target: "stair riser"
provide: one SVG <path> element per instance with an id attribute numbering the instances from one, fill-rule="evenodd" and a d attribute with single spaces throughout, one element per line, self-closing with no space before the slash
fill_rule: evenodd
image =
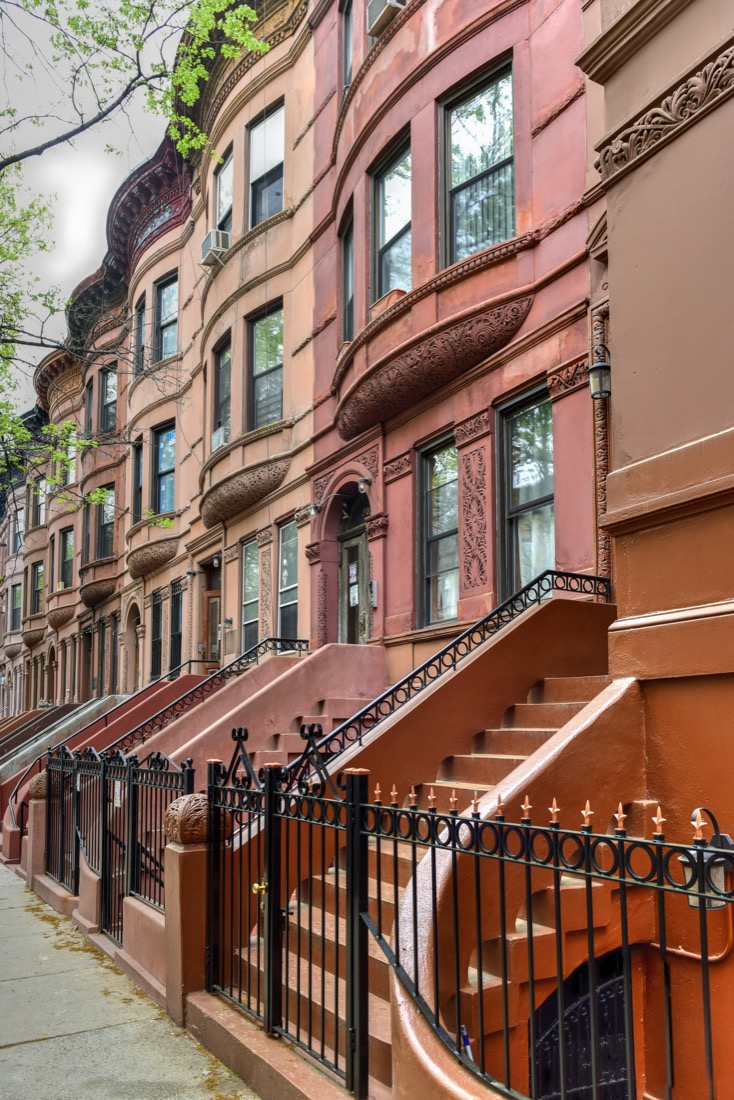
<path id="1" fill-rule="evenodd" d="M 522 756 L 527 756 L 543 746 L 554 734 L 555 730 L 532 730 L 497 729 L 483 731 L 475 735 L 472 741 L 472 753 L 491 753 L 516 754 Z"/>
<path id="2" fill-rule="evenodd" d="M 344 978 L 346 973 L 346 943 L 336 944 L 333 939 L 314 932 L 309 935 L 307 922 L 301 925 L 300 946 L 301 958 L 310 956 L 313 966 L 320 968 L 325 967 L 328 973 Z M 370 954 L 368 958 L 368 978 L 370 994 L 389 1002 L 389 967 L 386 959 L 380 951 L 380 956 Z M 296 955 L 299 949 L 298 930 L 296 924 L 291 924 L 287 940 L 287 946 L 290 954 Z"/>
<path id="3" fill-rule="evenodd" d="M 520 729 L 524 727 L 535 729 L 540 728 L 557 730 L 582 710 L 586 703 L 544 703 L 540 704 L 517 704 L 509 708 L 503 717 L 502 728 L 516 728 Z"/>
<path id="4" fill-rule="evenodd" d="M 455 756 L 442 763 L 439 775 L 440 779 L 455 782 L 464 786 L 475 784 L 480 787 L 492 787 L 503 781 L 518 766 L 524 761 L 525 757 L 514 757 L 508 760 L 478 755 L 470 756 Z"/>
<path id="5" fill-rule="evenodd" d="M 533 686 L 528 693 L 527 703 L 549 703 L 560 702 L 589 701 L 602 691 L 610 682 L 609 678 L 605 676 L 596 677 L 573 677 L 549 678 Z"/>
<path id="6" fill-rule="evenodd" d="M 313 903 L 315 907 L 324 908 L 328 913 L 337 915 L 343 920 L 346 914 L 346 887 L 344 875 L 340 875 L 338 888 L 327 876 L 326 880 L 313 882 Z M 384 928 L 392 927 L 394 916 L 394 906 L 392 900 L 392 891 L 388 897 L 384 891 L 381 901 L 382 924 Z M 377 921 L 377 899 L 371 892 L 368 903 L 368 912 L 373 919 Z M 308 901 L 308 886 L 305 887 L 304 900 Z"/>

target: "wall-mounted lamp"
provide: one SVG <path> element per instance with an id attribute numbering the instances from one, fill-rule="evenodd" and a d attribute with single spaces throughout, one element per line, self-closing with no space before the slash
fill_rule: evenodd
<path id="1" fill-rule="evenodd" d="M 600 343 L 593 347 L 593 362 L 589 368 L 589 380 L 591 397 L 595 400 L 604 400 L 610 397 L 611 391 L 611 376 L 610 353 L 606 344 Z"/>
<path id="2" fill-rule="evenodd" d="M 228 617 L 223 620 L 223 625 L 225 629 L 231 629 L 233 626 L 233 617 Z"/>
<path id="3" fill-rule="evenodd" d="M 336 493 L 332 493 L 323 498 L 321 502 L 310 504 L 308 509 L 310 517 L 313 518 L 319 514 L 328 500 L 331 499 L 344 496 L 344 494 L 337 492 Z"/>
<path id="4" fill-rule="evenodd" d="M 359 493 L 363 494 L 367 493 L 368 486 L 372 485 L 372 477 L 368 476 L 364 477 L 360 477 L 358 480 L 358 489 Z"/>
<path id="5" fill-rule="evenodd" d="M 728 899 L 726 876 L 734 874 L 734 842 L 729 835 L 721 833 L 715 815 L 706 807 L 699 807 L 692 812 L 691 821 L 697 829 L 693 847 L 685 855 L 678 856 L 686 883 L 690 883 L 697 872 L 702 871 L 703 881 L 698 882 L 692 887 L 688 897 L 689 907 L 700 908 L 700 893 L 712 893 L 722 896 L 705 898 L 705 909 L 720 909 L 729 904 Z M 714 832 L 708 844 L 703 837 L 704 813 L 708 817 Z"/>
<path id="6" fill-rule="evenodd" d="M 212 565 L 215 569 L 219 568 L 220 563 L 220 559 L 219 555 L 215 555 L 212 560 Z"/>

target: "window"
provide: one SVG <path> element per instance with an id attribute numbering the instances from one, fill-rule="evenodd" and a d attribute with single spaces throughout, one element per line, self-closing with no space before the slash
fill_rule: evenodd
<path id="1" fill-rule="evenodd" d="M 85 433 L 88 438 L 92 436 L 93 430 L 93 380 L 90 379 L 86 384 L 85 391 Z"/>
<path id="2" fill-rule="evenodd" d="M 176 580 L 171 585 L 170 628 L 169 669 L 173 671 L 178 669 L 182 661 L 182 595 L 181 580 Z M 178 677 L 180 671 L 175 671 L 174 678 Z"/>
<path id="3" fill-rule="evenodd" d="M 77 449 L 75 439 L 67 441 L 65 448 L 65 454 L 62 462 L 61 481 L 62 486 L 67 486 L 76 481 L 76 461 Z"/>
<path id="4" fill-rule="evenodd" d="M 151 678 L 156 679 L 160 677 L 162 669 L 162 594 L 159 589 L 152 594 L 152 619 L 151 642 Z"/>
<path id="5" fill-rule="evenodd" d="M 351 341 L 354 337 L 354 240 L 353 223 L 351 219 L 342 236 L 342 337 L 344 341 Z"/>
<path id="6" fill-rule="evenodd" d="M 74 700 L 76 693 L 76 681 L 77 659 L 77 637 L 74 633 L 71 638 L 71 654 L 70 689 L 70 698 Z"/>
<path id="7" fill-rule="evenodd" d="M 144 370 L 145 364 L 145 294 L 138 299 L 135 309 L 134 328 L 134 353 L 135 357 L 134 362 L 134 368 L 135 374 L 139 374 Z"/>
<path id="8" fill-rule="evenodd" d="M 342 9 L 342 80 L 344 91 L 348 89 L 352 82 L 353 68 L 353 17 L 352 0 L 346 0 Z"/>
<path id="9" fill-rule="evenodd" d="M 425 585 L 423 606 L 425 621 L 430 624 L 456 618 L 458 594 L 458 458 L 456 446 L 451 444 L 424 456 L 424 501 L 423 514 L 424 536 L 424 569 Z"/>
<path id="10" fill-rule="evenodd" d="M 256 539 L 244 543 L 242 549 L 242 583 L 243 601 L 242 624 L 242 642 L 241 651 L 245 652 L 257 643 L 259 639 L 259 552 Z"/>
<path id="11" fill-rule="evenodd" d="M 49 541 L 49 573 L 48 580 L 49 592 L 53 593 L 55 572 L 55 536 L 51 535 Z"/>
<path id="12" fill-rule="evenodd" d="M 112 557 L 114 552 L 115 486 L 106 486 L 103 490 L 106 494 L 104 502 L 97 505 L 97 526 L 96 555 L 97 559 Z"/>
<path id="13" fill-rule="evenodd" d="M 14 584 L 11 589 L 11 614 L 10 627 L 11 631 L 16 631 L 20 629 L 21 625 L 22 603 L 22 584 Z"/>
<path id="14" fill-rule="evenodd" d="M 175 506 L 175 441 L 176 437 L 175 424 L 168 424 L 154 431 L 154 480 L 153 503 L 154 512 L 158 514 L 173 511 Z"/>
<path id="15" fill-rule="evenodd" d="M 216 225 L 219 230 L 232 234 L 233 180 L 233 158 L 231 149 L 217 170 L 215 177 L 216 181 L 215 214 Z"/>
<path id="16" fill-rule="evenodd" d="M 491 83 L 452 105 L 448 111 L 448 213 L 449 263 L 454 262 L 512 236 L 514 231 L 513 101 L 511 73 L 505 72 Z"/>
<path id="17" fill-rule="evenodd" d="M 409 148 L 390 163 L 386 170 L 375 177 L 375 210 L 376 214 L 375 235 L 377 251 L 376 266 L 376 300 L 394 288 L 410 290 L 412 277 L 411 268 L 411 156 Z"/>
<path id="18" fill-rule="evenodd" d="M 33 484 L 31 490 L 31 514 L 33 527 L 42 526 L 45 522 L 45 508 L 47 489 L 47 484 L 45 478 L 38 478 Z"/>
<path id="19" fill-rule="evenodd" d="M 100 433 L 114 431 L 116 427 L 117 413 L 117 369 L 108 369 L 101 372 L 100 377 L 100 401 L 98 429 Z"/>
<path id="20" fill-rule="evenodd" d="M 215 439 L 212 444 L 213 449 L 227 442 L 231 416 L 231 340 L 229 339 L 215 352 L 214 391 L 214 419 Z"/>
<path id="21" fill-rule="evenodd" d="M 72 588 L 73 578 L 74 538 L 74 529 L 70 527 L 60 532 L 59 586 L 62 588 Z"/>
<path id="22" fill-rule="evenodd" d="M 251 324 L 252 346 L 251 352 L 252 364 L 252 427 L 257 428 L 282 419 L 283 314 L 282 309 L 277 309 Z"/>
<path id="23" fill-rule="evenodd" d="M 12 552 L 16 553 L 22 550 L 23 545 L 24 529 L 25 512 L 23 508 L 18 508 L 14 514 L 13 525 Z"/>
<path id="24" fill-rule="evenodd" d="M 132 520 L 133 524 L 140 522 L 142 518 L 143 472 L 143 450 L 142 439 L 137 439 L 132 446 L 133 473 L 132 482 Z"/>
<path id="25" fill-rule="evenodd" d="M 61 648 L 61 689 L 60 700 L 63 704 L 68 699 L 67 691 L 67 675 L 68 653 L 68 647 L 67 643 L 62 643 Z"/>
<path id="26" fill-rule="evenodd" d="M 83 535 L 83 552 L 82 561 L 84 565 L 90 561 L 91 549 L 91 506 L 86 502 L 84 506 Z"/>
<path id="27" fill-rule="evenodd" d="M 546 569 L 555 568 L 553 481 L 553 439 L 551 402 L 546 399 L 509 410 L 503 418 L 504 468 L 503 505 L 505 524 L 505 541 L 501 548 L 508 595 L 520 588 Z"/>
<path id="28" fill-rule="evenodd" d="M 98 670 L 97 693 L 98 697 L 103 697 L 105 693 L 105 674 L 106 652 L 106 623 L 104 619 L 99 621 L 98 629 Z"/>
<path id="29" fill-rule="evenodd" d="M 162 360 L 176 354 L 178 350 L 178 283 L 177 276 L 175 275 L 156 285 L 155 345 L 155 354 L 156 360 Z"/>
<path id="30" fill-rule="evenodd" d="M 284 106 L 281 105 L 250 129 L 250 226 L 254 227 L 283 209 L 284 114 Z"/>
<path id="31" fill-rule="evenodd" d="M 41 613 L 42 605 L 44 582 L 44 566 L 43 562 L 37 562 L 32 565 L 31 572 L 31 605 L 30 612 L 32 616 Z"/>
<path id="32" fill-rule="evenodd" d="M 115 612 L 111 618 L 111 636 L 110 659 L 110 675 L 109 690 L 111 694 L 117 693 L 118 679 L 119 653 L 119 613 Z"/>
<path id="33" fill-rule="evenodd" d="M 283 639 L 297 639 L 297 613 L 298 593 L 297 570 L 297 529 L 295 521 L 291 521 L 280 528 L 279 549 L 278 626 L 278 636 Z"/>

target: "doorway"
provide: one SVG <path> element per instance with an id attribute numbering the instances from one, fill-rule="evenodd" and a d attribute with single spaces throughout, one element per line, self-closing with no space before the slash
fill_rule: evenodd
<path id="1" fill-rule="evenodd" d="M 210 562 L 203 565 L 202 630 L 202 640 L 200 644 L 200 650 L 203 660 L 214 669 L 220 666 L 221 654 L 221 589 L 222 573 L 220 556 L 216 555 Z"/>
<path id="2" fill-rule="evenodd" d="M 363 644 L 368 640 L 370 631 L 370 565 L 365 522 L 370 513 L 369 501 L 365 493 L 357 493 L 352 499 L 345 502 L 339 537 L 339 641 L 348 644 Z"/>

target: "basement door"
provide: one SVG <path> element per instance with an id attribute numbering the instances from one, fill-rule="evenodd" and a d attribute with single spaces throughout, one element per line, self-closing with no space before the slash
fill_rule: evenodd
<path id="1" fill-rule="evenodd" d="M 590 1005 L 589 968 L 585 963 L 564 981 L 564 1024 L 559 1029 L 558 998 L 554 992 L 536 1011 L 536 1042 L 535 1053 L 539 1100 L 560 1100 L 562 1095 L 560 1046 L 562 1042 L 565 1055 L 567 1085 L 565 1095 L 570 1100 L 592 1100 L 592 1034 Z M 598 1100 L 628 1100 L 628 1067 L 625 1031 L 626 988 L 622 952 L 615 951 L 596 959 L 596 987 L 593 992 L 598 1024 L 597 1062 Z"/>

